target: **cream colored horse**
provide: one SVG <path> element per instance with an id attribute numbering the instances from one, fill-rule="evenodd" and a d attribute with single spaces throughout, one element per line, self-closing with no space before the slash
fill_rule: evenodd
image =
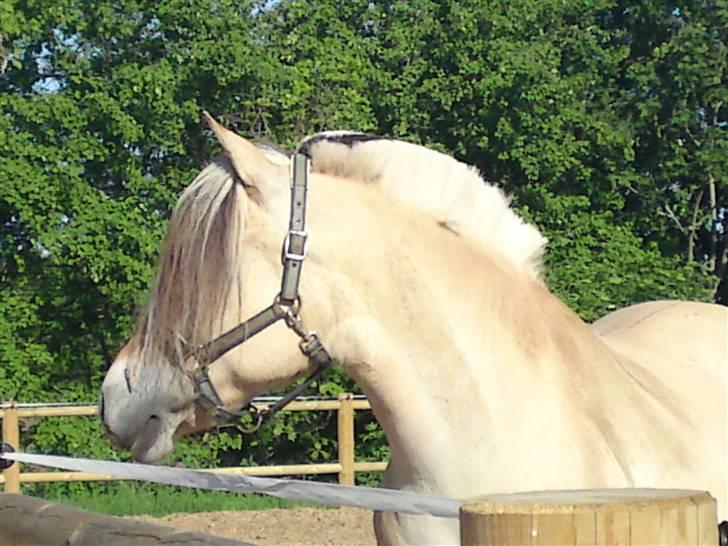
<path id="1" fill-rule="evenodd" d="M 329 350 L 366 393 L 391 446 L 392 457 L 384 478 L 385 487 L 464 498 L 490 493 L 530 490 L 617 487 L 658 487 L 707 489 L 718 499 L 720 516 L 727 518 L 728 410 L 728 309 L 717 305 L 672 301 L 641 304 L 614 313 L 589 326 L 548 291 L 541 280 L 539 266 L 545 238 L 515 215 L 501 191 L 483 181 L 474 170 L 442 154 L 401 142 L 328 134 L 308 141 L 314 169 L 310 183 L 308 219 L 311 251 L 303 269 L 301 314 L 307 328 L 317 329 Z M 280 244 L 287 229 L 289 200 L 287 158 L 258 148 L 211 122 L 226 153 L 204 169 L 182 196 L 170 224 L 157 281 L 135 335 L 112 364 L 102 388 L 101 411 L 110 435 L 142 461 L 155 461 L 172 451 L 176 432 L 212 426 L 211 420 L 194 402 L 196 394 L 179 358 L 179 337 L 196 344 L 205 342 L 270 304 L 280 285 Z M 294 381 L 308 370 L 294 334 L 280 322 L 212 364 L 210 376 L 229 410 L 239 408 L 254 396 Z M 454 544 L 458 542 L 458 521 L 388 513 L 375 515 L 375 531 L 381 544 Z"/>

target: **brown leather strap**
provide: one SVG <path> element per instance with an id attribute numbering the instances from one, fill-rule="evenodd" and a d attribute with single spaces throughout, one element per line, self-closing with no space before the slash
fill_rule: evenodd
<path id="1" fill-rule="evenodd" d="M 271 325 L 285 317 L 286 312 L 278 303 L 274 303 L 259 313 L 225 333 L 209 342 L 190 351 L 201 367 L 206 367 L 233 348 L 243 343 Z"/>
<path id="2" fill-rule="evenodd" d="M 289 229 L 283 245 L 282 254 L 283 274 L 279 298 L 281 303 L 285 305 L 293 305 L 297 300 L 302 267 L 308 251 L 308 235 L 306 231 L 306 214 L 307 188 L 309 169 L 309 158 L 304 154 L 296 153 L 291 160 L 291 195 Z"/>

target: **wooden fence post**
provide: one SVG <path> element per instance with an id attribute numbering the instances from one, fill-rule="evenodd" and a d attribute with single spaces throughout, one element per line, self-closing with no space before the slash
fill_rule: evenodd
<path id="1" fill-rule="evenodd" d="M 2 426 L 2 441 L 8 444 L 16 450 L 19 450 L 19 426 L 17 410 L 14 403 L 12 401 L 9 406 L 4 411 Z M 8 493 L 20 493 L 20 472 L 19 463 L 16 463 L 3 471 L 5 483 L 4 491 Z"/>
<path id="2" fill-rule="evenodd" d="M 349 393 L 341 393 L 338 398 L 340 404 L 337 415 L 338 421 L 338 461 L 342 468 L 339 473 L 339 483 L 345 485 L 354 485 L 355 481 L 354 463 L 355 457 L 354 428 L 354 419 L 353 396 Z"/>
<path id="3" fill-rule="evenodd" d="M 706 492 L 673 490 L 641 489 L 607 489 L 603 490 L 553 491 L 490 496 L 464 503 L 460 510 L 461 542 L 463 546 L 494 546 L 575 544 L 593 546 L 620 544 L 625 546 L 648 545 L 701 546 L 718 544 L 718 531 L 716 501 Z"/>

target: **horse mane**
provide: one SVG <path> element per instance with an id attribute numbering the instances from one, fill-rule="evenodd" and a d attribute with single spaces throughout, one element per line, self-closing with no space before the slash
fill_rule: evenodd
<path id="1" fill-rule="evenodd" d="M 170 219 L 158 266 L 158 274 L 145 309 L 139 318 L 137 331 L 140 335 L 140 350 L 146 362 L 159 362 L 170 358 L 182 348 L 181 341 L 197 345 L 208 340 L 213 332 L 220 329 L 232 289 L 236 288 L 240 295 L 240 243 L 245 227 L 241 209 L 246 199 L 244 190 L 229 159 L 222 153 L 202 170 L 194 180 L 181 194 Z M 270 160 L 280 164 L 288 163 L 289 158 L 269 145 L 257 145 Z"/>
<path id="2" fill-rule="evenodd" d="M 402 202 L 429 214 L 442 226 L 486 248 L 493 249 L 510 259 L 517 267 L 525 269 L 532 277 L 540 281 L 542 273 L 542 259 L 547 239 L 532 225 L 524 222 L 509 206 L 509 199 L 500 188 L 485 181 L 475 167 L 467 165 L 449 156 L 425 147 L 402 141 L 388 139 L 368 134 L 343 131 L 331 131 L 311 136 L 303 141 L 300 149 L 311 157 L 313 171 L 358 180 L 368 184 L 375 184 Z"/>

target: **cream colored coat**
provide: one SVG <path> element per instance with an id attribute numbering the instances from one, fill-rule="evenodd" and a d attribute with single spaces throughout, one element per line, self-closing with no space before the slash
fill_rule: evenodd
<path id="1" fill-rule="evenodd" d="M 728 309 L 717 305 L 670 301 L 643 304 L 618 311 L 589 326 L 550 293 L 540 280 L 539 267 L 544 238 L 512 213 L 501 191 L 483 183 L 475 172 L 445 156 L 408 144 L 377 141 L 348 148 L 313 148 L 316 173 L 311 177 L 308 221 L 312 249 L 304 268 L 301 290 L 305 325 L 318 331 L 326 345 L 365 392 L 392 448 L 383 486 L 466 499 L 483 494 L 532 490 L 617 487 L 665 487 L 709 490 L 718 500 L 721 518 L 728 518 L 728 383 Z M 189 381 L 181 372 L 167 332 L 175 332 L 196 343 L 203 342 L 270 304 L 280 285 L 280 244 L 287 226 L 288 188 L 286 159 L 259 150 L 212 122 L 227 155 L 206 169 L 183 196 L 171 224 L 158 281 L 136 335 L 113 363 L 102 389 L 103 418 L 115 441 L 146 461 L 159 459 L 173 448 L 173 434 L 185 428 L 203 428 L 211 424 L 195 405 Z M 229 408 L 237 408 L 255 395 L 294 381 L 308 366 L 296 349 L 296 337 L 280 322 L 214 363 L 210 375 Z M 458 544 L 458 521 L 419 516 L 376 514 L 374 527 L 380 544 Z M 132 393 L 126 389 L 123 368 L 131 369 Z M 224 305 L 208 303 L 216 296 Z"/>

